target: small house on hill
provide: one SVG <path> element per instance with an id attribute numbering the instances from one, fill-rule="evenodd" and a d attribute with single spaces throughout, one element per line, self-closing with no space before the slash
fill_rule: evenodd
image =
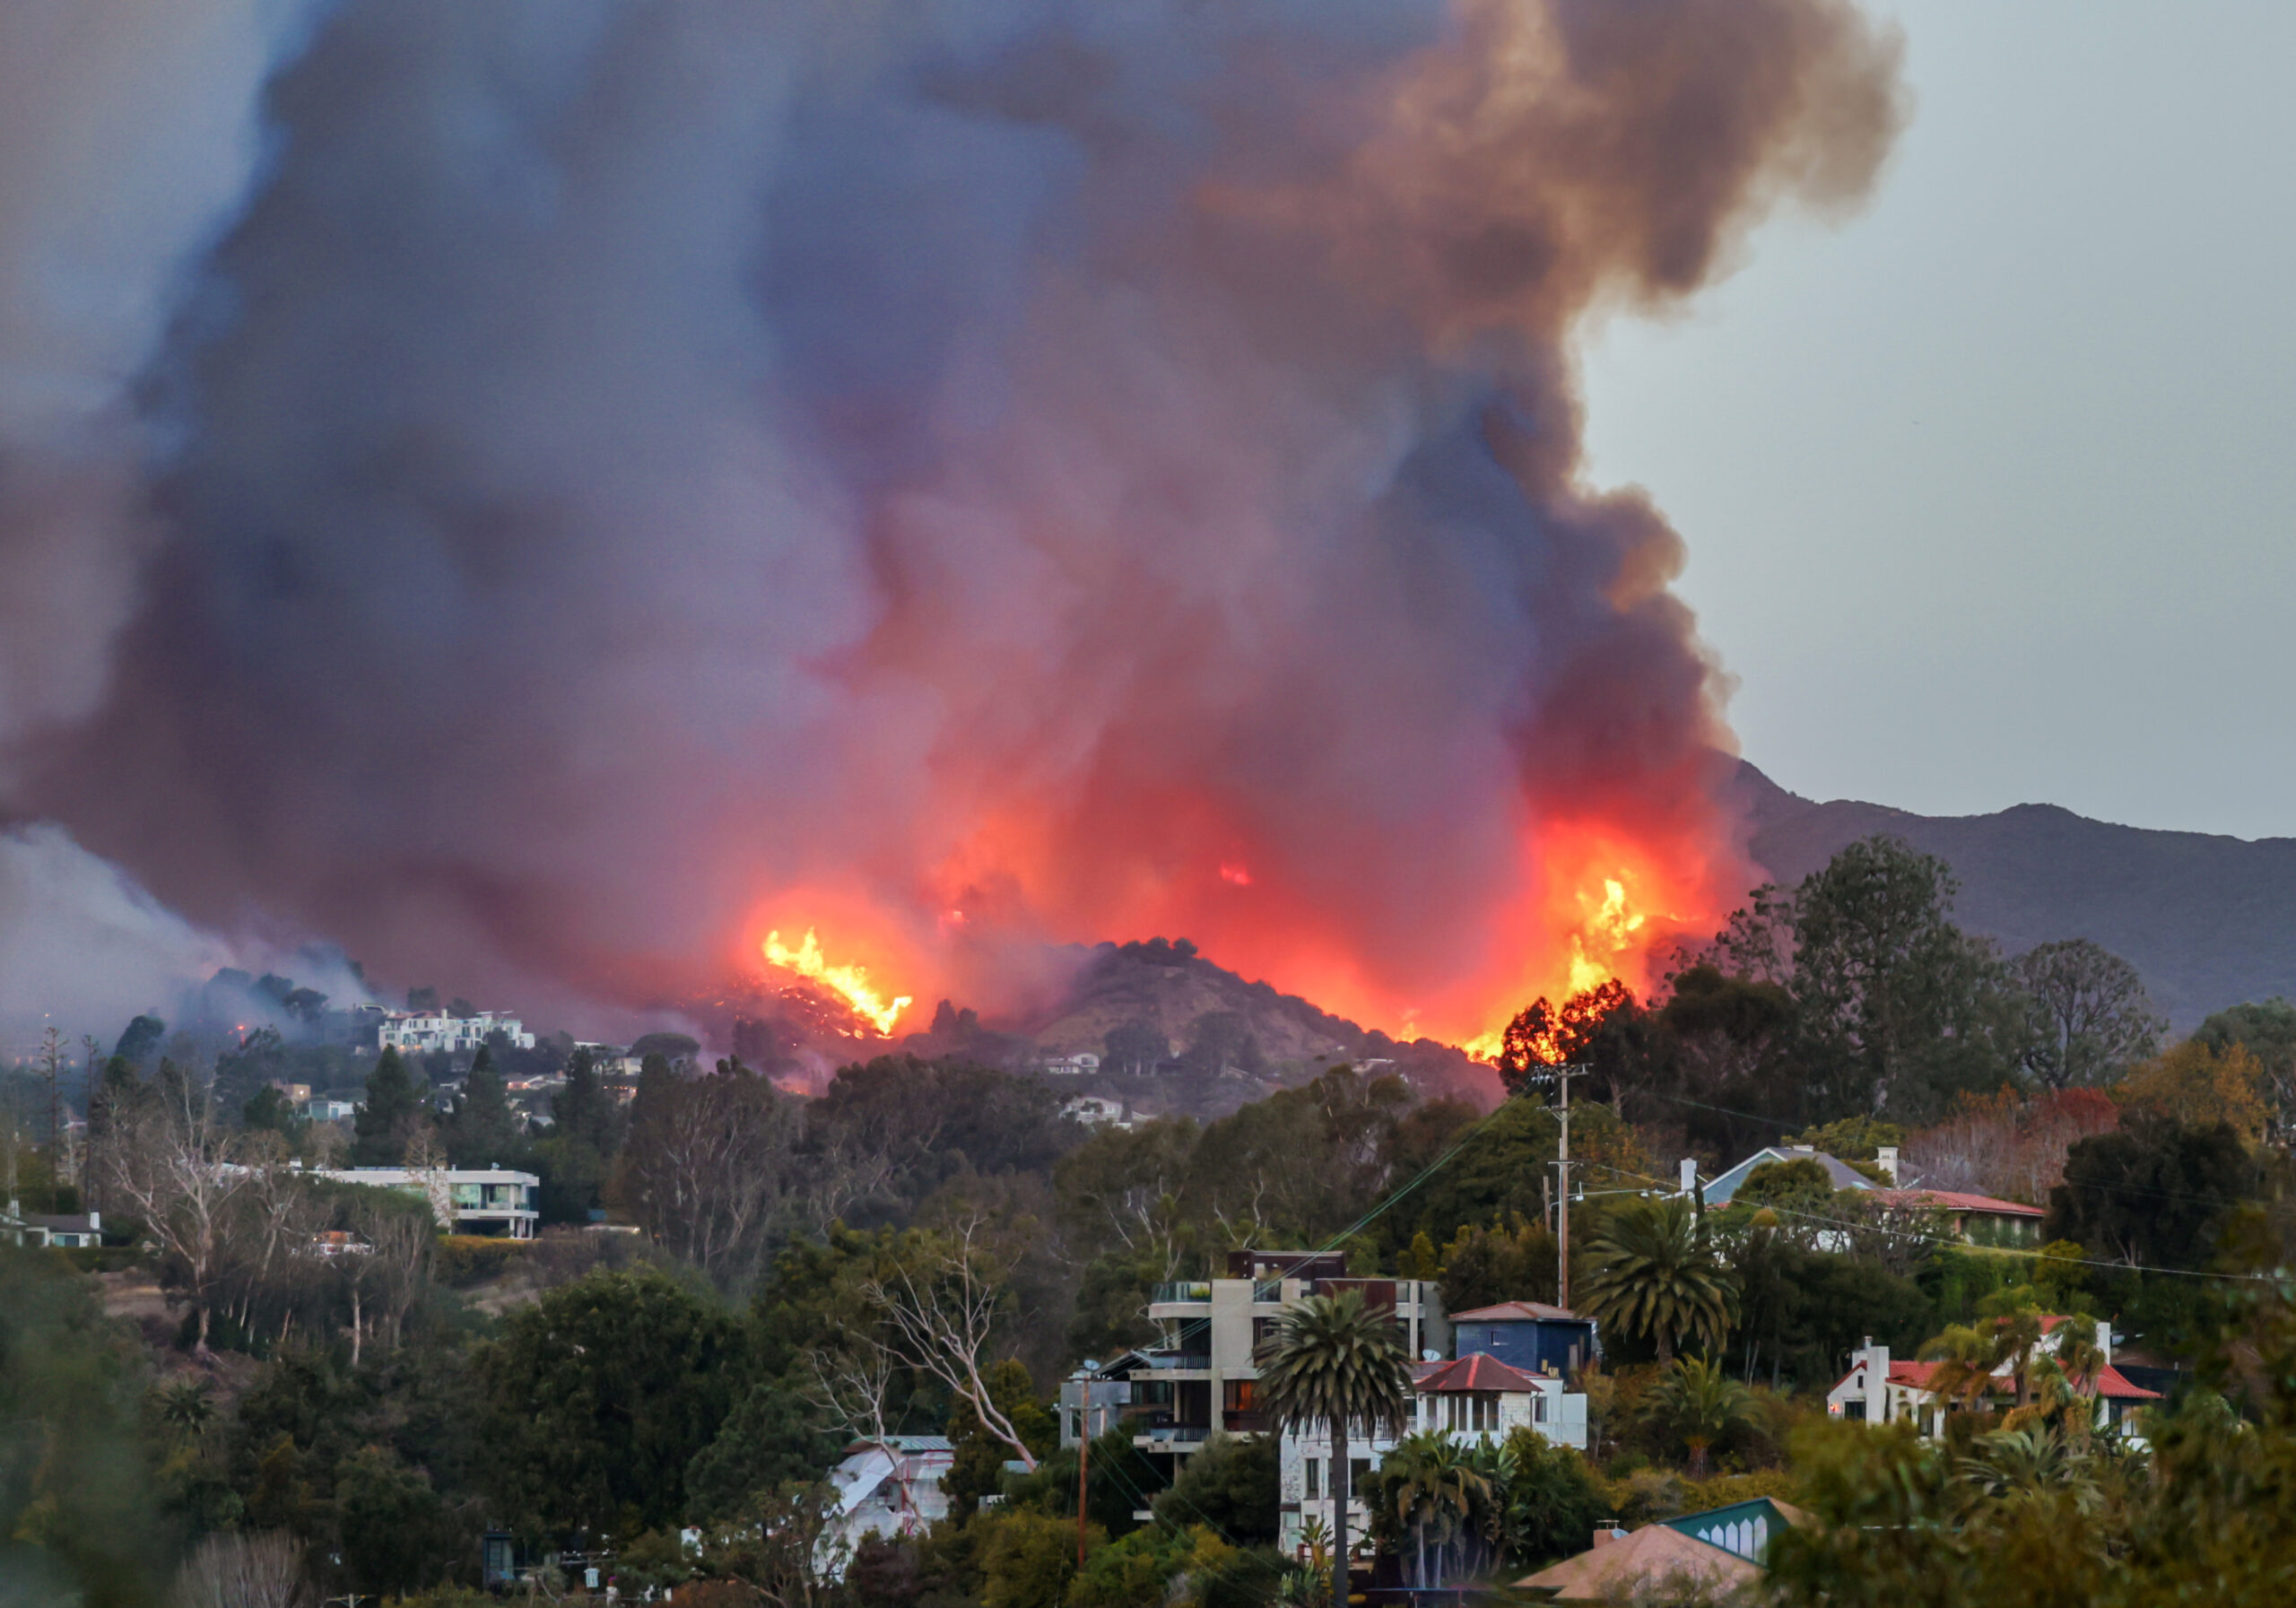
<path id="1" fill-rule="evenodd" d="M 1526 1373 L 1570 1376 L 1595 1356 L 1595 1322 L 1561 1308 L 1535 1301 L 1517 1300 L 1452 1315 L 1454 1354 L 1462 1357 L 1481 1352 Z"/>

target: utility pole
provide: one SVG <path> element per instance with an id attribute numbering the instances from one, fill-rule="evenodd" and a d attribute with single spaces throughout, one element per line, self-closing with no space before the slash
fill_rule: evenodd
<path id="1" fill-rule="evenodd" d="M 1558 1307 L 1570 1310 L 1570 1270 L 1569 1266 L 1570 1187 L 1569 1178 L 1569 1080 L 1584 1075 L 1589 1069 L 1583 1065 L 1567 1064 L 1551 1068 L 1559 1090 L 1560 1133 L 1557 1164 L 1559 1189 L 1558 1219 Z"/>
<path id="2" fill-rule="evenodd" d="M 1077 1520 L 1077 1567 L 1081 1574 L 1086 1563 L 1088 1510 L 1087 1505 L 1089 1458 L 1092 1436 L 1091 1421 L 1091 1397 L 1093 1382 L 1088 1372 L 1083 1383 L 1083 1403 L 1080 1412 L 1078 1508 Z"/>

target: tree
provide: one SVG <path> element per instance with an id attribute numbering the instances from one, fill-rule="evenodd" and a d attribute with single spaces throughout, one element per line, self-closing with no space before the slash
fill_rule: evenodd
<path id="1" fill-rule="evenodd" d="M 1224 1077 L 1233 1073 L 1255 1073 L 1263 1068 L 1265 1060 L 1245 1016 L 1233 1010 L 1217 1010 L 1199 1014 L 1189 1026 L 1189 1043 L 1181 1057 L 1194 1071 Z"/>
<path id="2" fill-rule="evenodd" d="M 720 1060 L 713 1076 L 682 1078 L 661 1056 L 653 1056 L 645 1062 L 622 1162 L 622 1193 L 639 1221 L 666 1247 L 700 1267 L 723 1287 L 735 1288 L 752 1277 L 768 1255 L 772 1218 L 796 1194 L 799 1123 L 793 1100 L 735 1059 Z"/>
<path id="3" fill-rule="evenodd" d="M 1534 1430 L 1520 1427 L 1510 1433 L 1506 1442 L 1508 1528 L 1518 1562 L 1535 1567 L 1584 1551 L 1595 1525 L 1615 1512 L 1613 1504 L 1584 1456 L 1574 1448 L 1551 1444 Z"/>
<path id="4" fill-rule="evenodd" d="M 679 1520 L 686 1509 L 683 1477 L 696 1456 L 715 1439 L 731 1407 L 742 1351 L 740 1334 L 728 1314 L 661 1272 L 596 1273 L 561 1287 L 505 1318 L 500 1337 L 480 1348 L 474 1360 L 490 1404 L 485 1441 L 499 1510 L 539 1528 L 613 1534 L 628 1508 L 644 1529 Z"/>
<path id="5" fill-rule="evenodd" d="M 115 1115 L 115 1134 L 106 1152 L 109 1188 L 158 1247 L 175 1260 L 184 1279 L 196 1318 L 195 1351 L 206 1354 L 212 1317 L 212 1292 L 226 1255 L 225 1239 L 232 1204 L 255 1178 L 254 1170 L 239 1165 L 234 1140 L 216 1121 L 210 1101 L 187 1077 L 161 1077 L 152 1097 L 124 1121 Z"/>
<path id="6" fill-rule="evenodd" d="M 1418 1588 L 1440 1587 L 1444 1581 L 1446 1555 L 1457 1552 L 1463 1570 L 1468 1566 L 1465 1554 L 1472 1539 L 1469 1521 L 1477 1511 L 1490 1508 L 1495 1494 L 1491 1478 L 1474 1465 L 1457 1440 L 1440 1430 L 1419 1430 L 1403 1438 L 1372 1476 L 1364 1499 L 1376 1525 L 1392 1540 L 1408 1533 L 1413 1547 L 1413 1585 Z M 1431 1576 L 1427 1548 L 1431 1535 L 1435 1544 L 1435 1565 Z"/>
<path id="7" fill-rule="evenodd" d="M 566 1082 L 552 1099 L 552 1134 L 585 1146 L 602 1160 L 610 1160 L 620 1149 L 622 1122 L 618 1103 L 599 1078 L 593 1051 L 578 1047 L 570 1058 L 565 1072 Z"/>
<path id="8" fill-rule="evenodd" d="M 1699 1480 L 1707 1474 L 1709 1454 L 1714 1444 L 1752 1423 L 1752 1395 L 1744 1386 L 1724 1374 L 1718 1360 L 1708 1359 L 1677 1359 L 1652 1393 L 1649 1404 L 1653 1416 L 1690 1449 L 1689 1477 Z"/>
<path id="9" fill-rule="evenodd" d="M 1336 1296 L 1307 1296 L 1280 1314 L 1257 1355 L 1259 1399 L 1276 1431 L 1328 1431 L 1332 1451 L 1330 1487 L 1335 1517 L 1333 1604 L 1348 1601 L 1349 1550 L 1346 1536 L 1350 1433 L 1359 1428 L 1373 1433 L 1399 1427 L 1407 1416 L 1411 1374 L 1405 1345 L 1390 1311 L 1368 1309 L 1360 1291 L 1348 1290 Z"/>
<path id="10" fill-rule="evenodd" d="M 1601 1320 L 1627 1334 L 1646 1335 L 1654 1342 L 1661 1367 L 1672 1362 L 1677 1343 L 1689 1339 L 1718 1348 L 1731 1326 L 1737 1281 L 1715 1253 L 1701 1220 L 1684 1198 L 1672 1196 L 1660 1199 L 1639 1198 L 1628 1202 L 1610 1216 L 1594 1236 L 1589 1249 L 1596 1271 L 1584 1285 L 1583 1304 Z"/>
<path id="11" fill-rule="evenodd" d="M 2197 1128 L 2223 1124 L 2252 1142 L 2262 1136 L 2268 1110 L 2258 1091 L 2263 1071 L 2256 1057 L 2238 1042 L 2221 1049 L 2193 1039 L 2136 1067 L 2111 1093 L 2126 1114 Z"/>
<path id="12" fill-rule="evenodd" d="M 117 1040 L 112 1055 L 125 1061 L 131 1069 L 137 1069 L 159 1047 L 166 1036 L 166 1024 L 160 1017 L 149 1014 L 140 1014 L 134 1018 Z"/>
<path id="13" fill-rule="evenodd" d="M 242 1125 L 246 1129 L 274 1132 L 291 1139 L 296 1135 L 303 1125 L 296 1115 L 292 1104 L 276 1086 L 266 1084 L 257 1091 L 243 1106 L 241 1115 Z"/>
<path id="14" fill-rule="evenodd" d="M 2029 1047 L 2025 1064 L 2039 1082 L 2053 1090 L 2111 1082 L 2125 1067 L 2152 1053 L 2166 1023 L 2153 1013 L 2142 979 L 2133 966 L 2087 939 L 2043 943 L 2015 960 L 2012 969 L 2031 1002 L 2039 1027 Z"/>
<path id="15" fill-rule="evenodd" d="M 1512 1228 L 1464 1226 L 1440 1252 L 1439 1278 L 1446 1309 L 1457 1313 L 1518 1299 L 1552 1302 L 1558 1292 L 1558 1244 L 1555 1233 L 1543 1223 L 1516 1217 Z"/>
<path id="16" fill-rule="evenodd" d="M 421 1100 L 402 1057 L 396 1048 L 384 1048 L 366 1082 L 366 1099 L 354 1121 L 353 1165 L 394 1166 L 402 1161 L 413 1129 L 421 1119 Z"/>
<path id="17" fill-rule="evenodd" d="M 2215 1013 L 2204 1020 L 2192 1039 L 2219 1052 L 2239 1045 L 2255 1057 L 2257 1066 L 2260 1091 L 2269 1108 L 2272 1134 L 2283 1142 L 2296 1119 L 2296 1003 L 2276 995 L 2263 1002 L 2250 1002 Z"/>
<path id="18" fill-rule="evenodd" d="M 1162 1030 L 1152 1020 L 1135 1017 L 1110 1029 L 1104 1038 L 1105 1056 L 1110 1068 L 1129 1075 L 1143 1075 L 1155 1072 L 1158 1065 L 1170 1056 L 1170 1041 Z"/>
<path id="19" fill-rule="evenodd" d="M 1887 837 L 1853 842 L 1804 882 L 1796 894 L 1794 993 L 1813 1058 L 1813 1082 L 1825 1116 L 1889 1111 L 1918 1114 L 1948 1098 L 1955 1089 L 1996 1087 L 2013 1062 L 2015 1003 L 1989 947 L 1961 934 L 1948 919 L 1957 884 L 1944 862 Z"/>
<path id="20" fill-rule="evenodd" d="M 1644 1015 L 1629 988 L 1614 978 L 1570 996 L 1559 1009 L 1543 996 L 1513 1018 L 1501 1034 L 1501 1050 L 1495 1065 L 1509 1094 L 1520 1091 L 1532 1078 L 1545 1069 L 1566 1065 L 1585 1065 L 1598 1072 L 1612 1087 L 1614 1102 L 1627 1077 L 1646 1027 Z"/>
<path id="21" fill-rule="evenodd" d="M 1278 1440 L 1273 1436 L 1233 1436 L 1218 1435 L 1181 1468 L 1170 1490 L 1157 1496 L 1154 1505 L 1159 1518 L 1176 1529 L 1204 1524 L 1240 1546 L 1274 1545 L 1279 1536 L 1280 1466 Z"/>
<path id="22" fill-rule="evenodd" d="M 881 1318 L 883 1349 L 913 1373 L 936 1380 L 1028 1469 L 1034 1469 L 1039 1454 L 996 1392 L 986 1353 L 999 1326 L 1011 1268 L 991 1246 L 985 1219 L 976 1214 L 955 1223 L 945 1232 L 912 1231 L 901 1237 L 878 1273 L 863 1285 L 863 1292 Z"/>
<path id="23" fill-rule="evenodd" d="M 954 1452 L 950 1468 L 942 1483 L 950 1499 L 952 1517 L 960 1524 L 968 1520 L 985 1498 L 993 1499 L 1003 1489 L 1004 1470 L 1014 1448 L 1003 1431 L 991 1429 L 983 1414 L 969 1401 L 960 1396 L 945 1428 Z M 1057 1424 L 1050 1412 L 1038 1401 L 1029 1370 L 1015 1359 L 1007 1359 L 985 1371 L 986 1403 L 1017 1438 L 1022 1458 L 1031 1471 L 1057 1441 Z"/>
<path id="24" fill-rule="evenodd" d="M 2229 1126 L 2198 1128 L 2155 1119 L 2080 1141 L 2067 1152 L 2064 1182 L 2052 1190 L 2043 1233 L 2048 1239 L 2074 1239 L 2097 1256 L 2135 1265 L 2196 1269 L 2205 1261 L 2213 1228 L 2228 1210 L 2255 1194 L 2257 1170 L 2238 1133 Z"/>
<path id="25" fill-rule="evenodd" d="M 303 1568 L 302 1549 L 287 1534 L 273 1533 L 214 1533 L 202 1542 L 180 1569 L 170 1599 L 170 1608 L 302 1608 L 309 1597 Z"/>

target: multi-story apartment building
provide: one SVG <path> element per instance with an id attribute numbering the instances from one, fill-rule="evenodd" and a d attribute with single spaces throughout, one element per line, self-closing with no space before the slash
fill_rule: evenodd
<path id="1" fill-rule="evenodd" d="M 1267 1427 L 1257 1402 L 1255 1353 L 1285 1308 L 1307 1296 L 1359 1290 L 1370 1307 L 1393 1312 L 1413 1357 L 1434 1360 L 1447 1355 L 1449 1335 L 1438 1286 L 1432 1281 L 1350 1277 L 1340 1253 L 1244 1251 L 1230 1253 L 1225 1278 L 1161 1284 L 1152 1292 L 1147 1316 L 1165 1330 L 1161 1343 L 1125 1360 L 1132 1388 L 1124 1414 L 1135 1430 L 1135 1443 L 1171 1473 L 1216 1432 L 1258 1433 Z"/>

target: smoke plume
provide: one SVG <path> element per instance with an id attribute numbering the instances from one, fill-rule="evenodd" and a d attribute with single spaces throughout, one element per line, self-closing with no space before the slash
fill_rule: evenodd
<path id="1" fill-rule="evenodd" d="M 109 459 L 103 496 L 71 494 L 65 454 L 0 469 L 11 611 L 95 655 L 55 687 L 6 686 L 13 805 L 58 821 L 201 923 L 286 922 L 339 939 L 377 973 L 627 1004 L 702 987 L 774 927 L 872 964 L 902 991 L 1008 1000 L 1052 943 L 1165 934 L 1369 1022 L 1465 1037 L 1579 965 L 1619 969 L 1651 933 L 1724 908 L 1740 870 L 1714 786 L 1728 744 L 1717 672 L 1669 587 L 1682 545 L 1643 497 L 1582 484 L 1570 342 L 1590 314 L 1667 308 L 1709 280 L 1773 204 L 1855 204 L 1900 120 L 1895 45 L 1839 0 L 1470 0 L 790 4 L 395 0 L 273 16 L 195 74 L 241 182 L 169 235 L 166 328 L 136 353 L 132 476 Z M 78 187 L 70 215 L 133 216 L 187 147 L 159 139 Z M 16 117 L 65 118 L 67 87 L 26 83 Z"/>

